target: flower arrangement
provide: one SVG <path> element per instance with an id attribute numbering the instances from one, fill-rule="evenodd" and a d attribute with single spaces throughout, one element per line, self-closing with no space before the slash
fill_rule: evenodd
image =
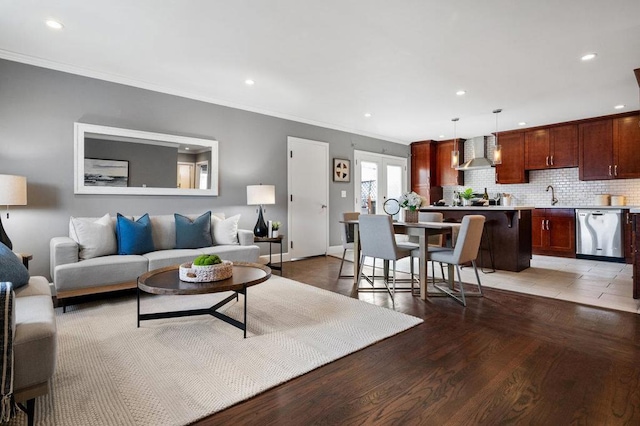
<path id="1" fill-rule="evenodd" d="M 412 192 L 402 194 L 398 200 L 399 203 L 402 208 L 406 208 L 412 211 L 416 210 L 423 204 L 424 200 L 420 195 L 412 191 Z"/>
<path id="2" fill-rule="evenodd" d="M 279 230 L 280 226 L 281 226 L 281 222 L 277 221 L 273 221 L 275 222 L 272 222 L 272 230 L 276 231 Z"/>

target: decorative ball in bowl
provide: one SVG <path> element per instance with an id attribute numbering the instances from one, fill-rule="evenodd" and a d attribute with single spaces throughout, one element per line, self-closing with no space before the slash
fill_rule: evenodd
<path id="1" fill-rule="evenodd" d="M 210 282 L 223 280 L 231 277 L 233 273 L 233 262 L 221 259 L 216 255 L 201 255 L 192 262 L 187 262 L 180 265 L 179 272 L 180 280 L 188 282 Z"/>

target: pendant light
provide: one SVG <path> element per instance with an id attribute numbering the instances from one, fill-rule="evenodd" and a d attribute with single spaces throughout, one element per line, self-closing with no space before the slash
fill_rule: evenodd
<path id="1" fill-rule="evenodd" d="M 494 147 L 493 160 L 493 164 L 496 165 L 502 164 L 502 152 L 501 145 L 498 144 L 498 114 L 502 112 L 502 109 L 496 109 L 492 111 L 494 112 L 496 119 L 496 127 L 494 139 Z"/>
<path id="2" fill-rule="evenodd" d="M 460 118 L 452 118 L 451 120 L 454 124 L 454 139 L 453 137 L 454 143 L 454 148 L 452 152 L 451 153 L 451 168 L 456 168 L 460 165 L 459 164 L 460 155 L 456 137 L 456 124 L 459 119 Z"/>

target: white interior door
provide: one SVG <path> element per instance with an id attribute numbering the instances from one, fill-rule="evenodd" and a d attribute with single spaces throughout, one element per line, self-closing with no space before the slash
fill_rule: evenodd
<path id="1" fill-rule="evenodd" d="M 407 190 L 407 159 L 399 157 L 360 151 L 354 151 L 354 157 L 356 165 L 354 174 L 355 194 L 355 211 L 365 214 L 384 214 L 383 206 L 385 201 L 390 198 L 397 198 Z"/>
<path id="2" fill-rule="evenodd" d="M 326 254 L 328 245 L 329 234 L 328 211 L 329 187 L 329 148 L 327 143 L 307 140 L 288 136 L 288 191 L 289 195 L 288 212 L 289 251 L 291 259 L 307 257 Z"/>
<path id="3" fill-rule="evenodd" d="M 189 189 L 194 188 L 194 163 L 186 163 L 178 162 L 177 179 L 177 187 L 183 189 Z"/>

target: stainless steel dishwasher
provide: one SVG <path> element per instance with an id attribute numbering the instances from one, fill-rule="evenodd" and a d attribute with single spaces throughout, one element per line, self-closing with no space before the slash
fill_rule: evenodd
<path id="1" fill-rule="evenodd" d="M 598 257 L 601 258 L 612 258 L 608 260 L 622 260 L 624 255 L 623 248 L 622 209 L 576 209 L 576 251 L 577 257 L 586 258 Z"/>

